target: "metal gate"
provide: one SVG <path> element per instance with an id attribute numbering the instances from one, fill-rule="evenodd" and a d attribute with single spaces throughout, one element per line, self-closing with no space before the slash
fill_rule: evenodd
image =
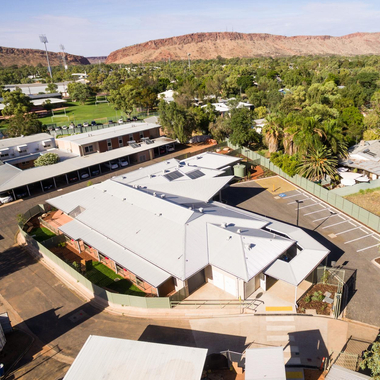
<path id="1" fill-rule="evenodd" d="M 190 278 L 188 280 L 188 288 L 189 294 L 191 294 L 205 283 L 205 275 L 204 270 L 201 270 L 201 271 L 197 273 Z"/>

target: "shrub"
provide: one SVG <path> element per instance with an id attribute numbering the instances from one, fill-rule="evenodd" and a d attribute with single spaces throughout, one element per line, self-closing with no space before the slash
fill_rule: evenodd
<path id="1" fill-rule="evenodd" d="M 65 247 L 66 246 L 66 242 L 60 242 L 56 245 L 59 247 Z"/>
<path id="2" fill-rule="evenodd" d="M 52 165 L 57 163 L 59 159 L 59 158 L 58 154 L 52 153 L 45 153 L 35 160 L 34 165 L 35 167 L 42 166 Z"/>
<path id="3" fill-rule="evenodd" d="M 315 293 L 314 291 L 312 298 L 311 296 L 311 300 L 316 301 L 323 301 L 324 297 L 323 293 L 320 291 L 316 291 Z"/>
<path id="4" fill-rule="evenodd" d="M 308 303 L 311 301 L 311 297 L 312 296 L 309 295 L 305 296 L 304 300 L 307 304 Z"/>

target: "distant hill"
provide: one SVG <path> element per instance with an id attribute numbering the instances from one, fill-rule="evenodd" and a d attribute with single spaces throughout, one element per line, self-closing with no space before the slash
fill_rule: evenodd
<path id="1" fill-rule="evenodd" d="M 333 55 L 352 56 L 357 55 L 380 54 L 380 33 L 358 33 L 346 35 L 341 37 L 323 36 L 298 36 L 290 37 L 267 34 L 248 34 L 233 32 L 213 32 L 209 33 L 197 33 L 163 39 L 154 40 L 122 48 L 111 53 L 107 58 L 106 63 L 138 63 L 142 61 L 158 61 L 171 59 L 176 60 L 186 60 L 190 52 L 190 59 L 213 59 L 219 56 L 226 58 L 241 57 L 247 57 L 309 55 Z"/>
<path id="2" fill-rule="evenodd" d="M 0 47 L 0 65 L 4 67 L 15 65 L 21 66 L 26 65 L 36 66 L 39 64 L 46 66 L 46 54 L 45 50 L 33 49 L 27 49 Z M 90 64 L 89 60 L 82 56 L 74 55 L 65 53 L 65 58 L 68 65 L 80 65 L 78 64 L 86 65 Z M 51 66 L 55 66 L 62 65 L 62 58 L 61 53 L 49 52 L 49 59 Z"/>
<path id="3" fill-rule="evenodd" d="M 92 64 L 98 64 L 99 62 L 102 63 L 106 61 L 107 57 L 108 56 L 101 56 L 97 57 L 86 57 L 88 61 Z"/>

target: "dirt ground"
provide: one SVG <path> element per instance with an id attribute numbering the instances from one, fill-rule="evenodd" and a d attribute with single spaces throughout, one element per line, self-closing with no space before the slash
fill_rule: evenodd
<path id="1" fill-rule="evenodd" d="M 265 188 L 274 195 L 278 195 L 278 194 L 291 191 L 296 189 L 296 187 L 290 183 L 278 176 L 273 176 L 275 177 L 271 177 L 257 180 L 257 183 L 261 186 Z"/>
<path id="2" fill-rule="evenodd" d="M 350 201 L 359 206 L 379 216 L 380 216 L 380 190 L 376 190 L 378 191 L 374 191 L 362 194 L 358 193 L 346 196 L 345 198 Z"/>
<path id="3" fill-rule="evenodd" d="M 305 380 L 324 380 L 325 378 L 324 373 L 318 370 L 306 369 L 304 369 L 304 376 Z"/>
<path id="4" fill-rule="evenodd" d="M 321 284 L 316 284 L 308 290 L 298 302 L 298 306 L 297 313 L 305 313 L 307 309 L 315 309 L 318 314 L 326 315 L 330 315 L 332 309 L 332 305 L 325 302 L 319 301 L 315 301 L 311 300 L 310 302 L 306 302 L 305 299 L 307 296 L 312 297 L 315 292 L 322 292 L 324 295 L 326 291 L 331 293 L 330 298 L 334 299 L 335 294 L 337 287 L 333 285 Z"/>

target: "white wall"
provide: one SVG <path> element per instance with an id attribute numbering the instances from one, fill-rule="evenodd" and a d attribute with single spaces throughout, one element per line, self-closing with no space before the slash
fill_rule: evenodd
<path id="1" fill-rule="evenodd" d="M 238 279 L 234 276 L 216 267 L 212 266 L 212 277 L 208 278 L 208 282 L 237 298 L 239 297 L 240 287 L 238 283 Z M 240 293 L 240 295 L 244 295 L 244 293 Z"/>

